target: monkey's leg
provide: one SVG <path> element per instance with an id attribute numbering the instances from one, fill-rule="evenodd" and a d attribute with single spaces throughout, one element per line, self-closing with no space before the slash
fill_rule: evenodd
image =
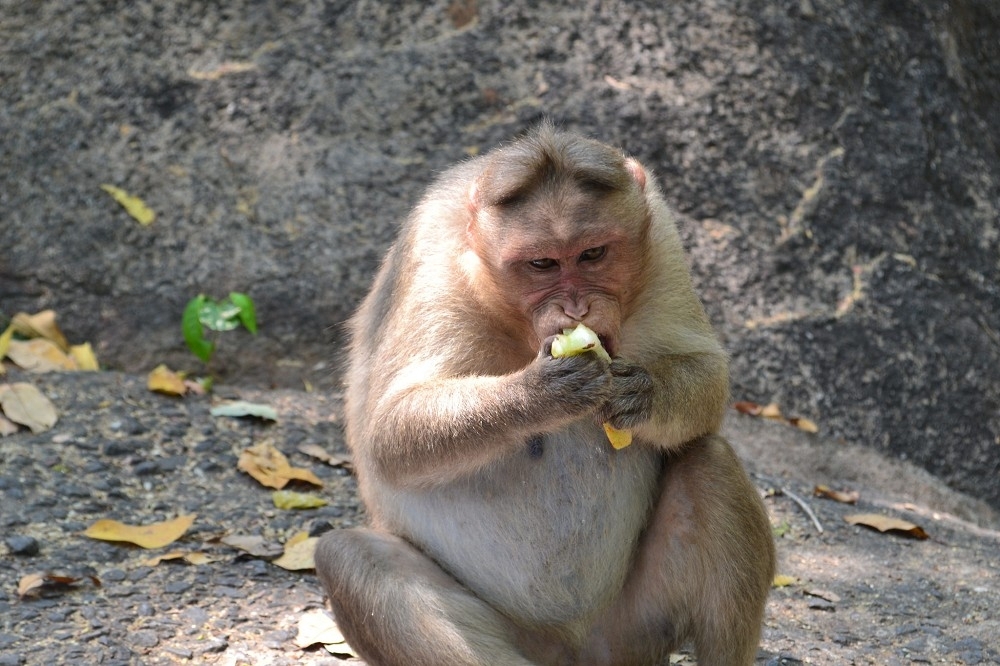
<path id="1" fill-rule="evenodd" d="M 321 539 L 315 554 L 317 574 L 330 599 L 337 621 L 350 645 L 373 666 L 460 666 L 531 665 L 512 645 L 513 632 L 507 620 L 448 575 L 434 562 L 403 540 L 390 534 L 360 528 L 330 532 Z"/>
<path id="2" fill-rule="evenodd" d="M 774 549 L 769 519 L 757 492 L 729 444 L 722 437 L 712 436 L 695 441 L 666 462 L 660 497 L 638 548 L 635 563 L 619 599 L 595 626 L 583 664 L 650 665 L 665 663 L 666 655 L 688 640 L 693 640 L 699 666 L 750 666 L 756 655 L 766 599 L 773 579 Z"/>

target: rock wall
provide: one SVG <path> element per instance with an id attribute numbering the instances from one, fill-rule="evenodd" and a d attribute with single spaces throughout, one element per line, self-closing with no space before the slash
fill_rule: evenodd
<path id="1" fill-rule="evenodd" d="M 523 130 L 542 117 L 623 146 L 653 168 L 679 215 L 700 290 L 733 358 L 734 397 L 768 402 L 817 421 L 826 432 L 916 461 L 954 485 L 1000 506 L 1000 58 L 1000 9 L 989 0 L 871 2 L 864 0 L 712 0 L 696 3 L 602 1 L 537 3 L 464 0 L 399 3 L 352 1 L 123 3 L 0 1 L 0 316 L 53 307 L 73 341 L 91 340 L 107 366 L 141 373 L 161 361 L 197 368 L 179 337 L 180 312 L 192 295 L 248 291 L 257 302 L 262 333 L 223 339 L 218 368 L 230 382 L 335 386 L 340 326 L 360 299 L 398 222 L 437 170 Z M 111 183 L 142 197 L 159 217 L 142 228 L 99 188 Z"/>

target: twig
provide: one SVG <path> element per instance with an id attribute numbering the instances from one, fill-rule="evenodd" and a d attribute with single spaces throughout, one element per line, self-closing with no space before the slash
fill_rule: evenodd
<path id="1" fill-rule="evenodd" d="M 824 530 L 818 518 L 803 498 L 792 492 L 786 488 L 782 487 L 781 492 L 795 502 L 811 520 L 819 533 L 822 534 Z"/>

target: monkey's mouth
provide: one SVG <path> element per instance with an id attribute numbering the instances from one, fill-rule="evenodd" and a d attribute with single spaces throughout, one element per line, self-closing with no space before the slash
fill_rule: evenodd
<path id="1" fill-rule="evenodd" d="M 610 337 L 604 334 L 598 333 L 598 338 L 602 346 L 610 357 L 614 358 L 616 354 L 615 341 Z"/>

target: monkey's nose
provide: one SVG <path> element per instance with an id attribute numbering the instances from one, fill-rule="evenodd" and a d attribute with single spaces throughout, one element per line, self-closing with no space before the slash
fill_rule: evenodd
<path id="1" fill-rule="evenodd" d="M 563 309 L 565 314 L 576 322 L 582 322 L 583 319 L 589 311 L 589 307 L 585 304 L 581 303 L 573 303 L 563 307 Z"/>

